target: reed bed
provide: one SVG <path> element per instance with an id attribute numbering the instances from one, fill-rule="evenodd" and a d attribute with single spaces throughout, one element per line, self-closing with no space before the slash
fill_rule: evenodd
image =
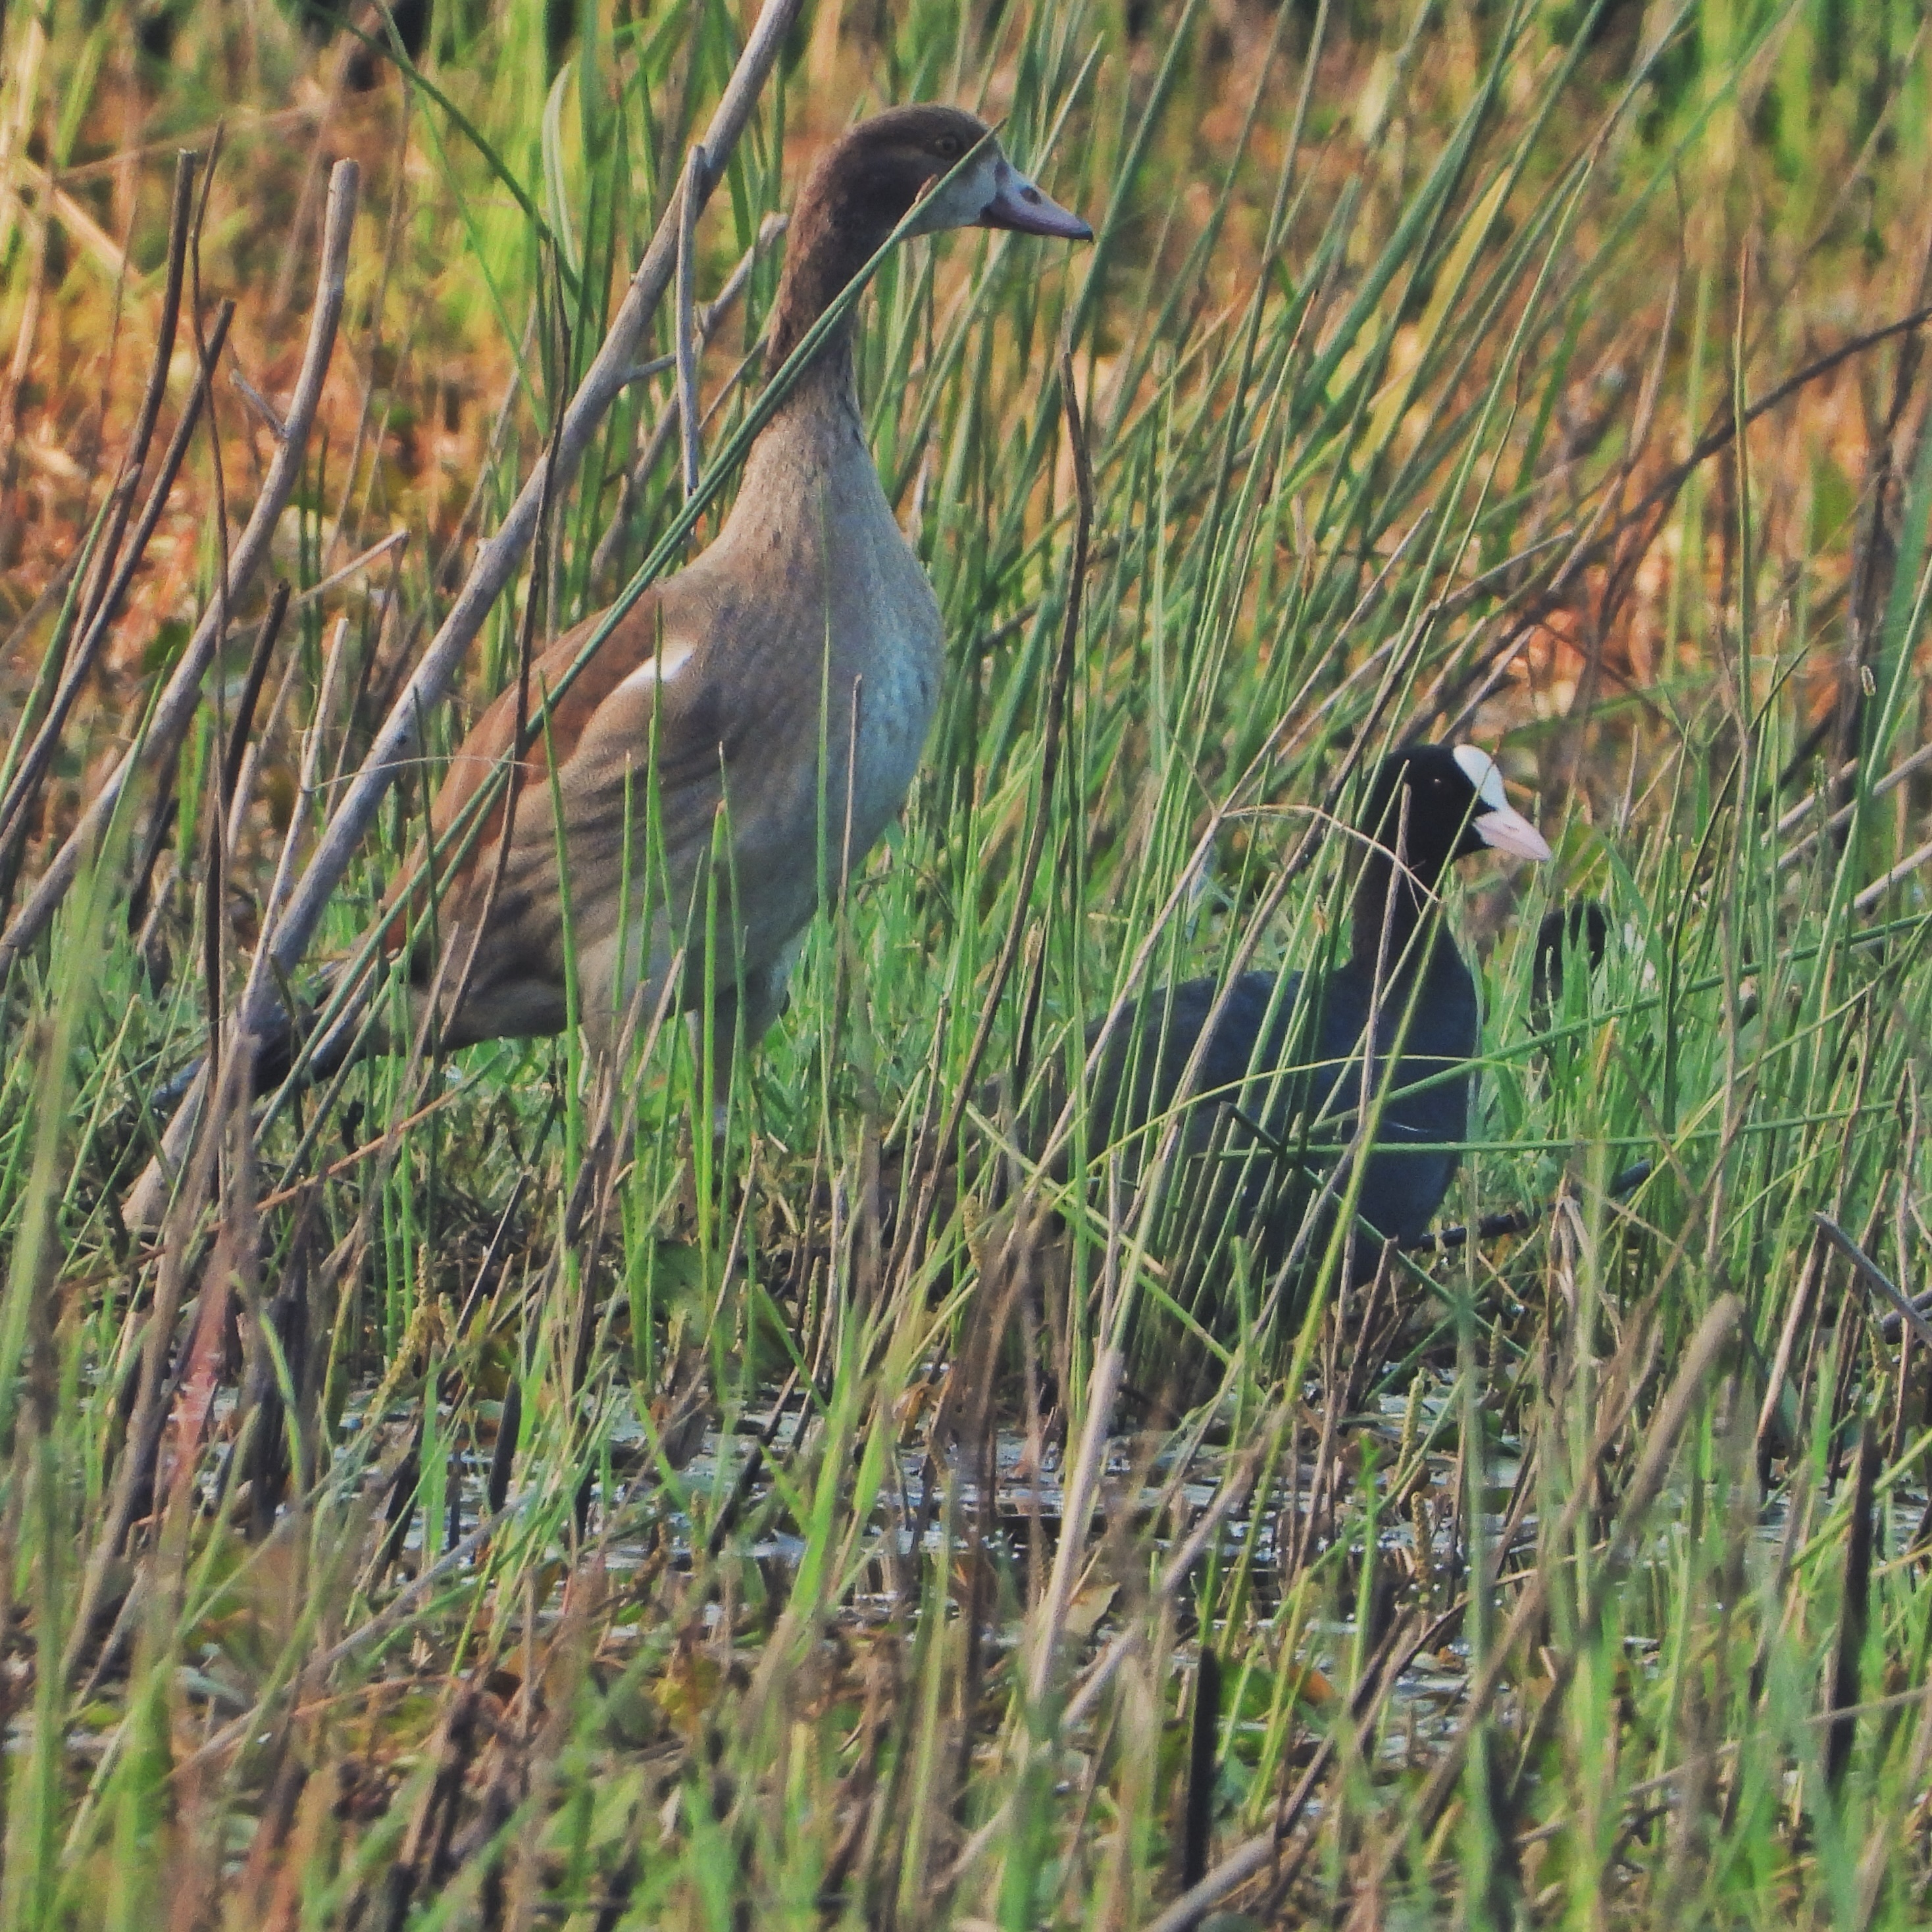
<path id="1" fill-rule="evenodd" d="M 1927 638 L 1932 471 L 1922 350 L 1932 276 L 1927 15 L 1920 2 L 1052 4 L 148 8 L 0 14 L 1 716 L 0 1916 L 8 1927 L 1102 1927 L 1921 1924 L 1932 1906 L 1932 1334 L 1925 1301 L 1932 983 Z M 758 388 L 788 195 L 815 146 L 865 106 L 926 97 L 976 106 L 1097 241 L 1063 256 L 968 234 L 889 258 L 861 309 L 860 378 L 882 476 L 938 586 L 950 640 L 944 707 L 904 820 L 812 928 L 783 1021 L 716 1096 L 702 1042 L 647 1013 L 614 1068 L 566 1038 L 375 1058 L 265 1109 L 237 1101 L 235 1018 L 358 946 L 464 726 L 540 641 L 715 529 Z M 1202 1330 L 1171 1295 L 1146 1191 L 1084 1145 L 1083 1023 L 1178 976 L 1309 956 L 1336 921 L 1341 854 L 1321 833 L 1354 764 L 1410 734 L 1491 748 L 1557 849 L 1543 877 L 1485 874 L 1452 902 L 1485 989 L 1480 1096 L 1446 1221 L 1515 1230 L 1404 1256 L 1346 1293 L 1330 1270 L 1284 1323 Z M 169 1123 L 161 1090 L 213 1042 L 212 1095 L 153 1226 L 124 1210 Z M 1608 914 L 1605 959 L 1536 998 L 1533 938 L 1547 910 L 1588 895 Z M 680 310 L 673 202 L 693 144 L 722 128 Z M 609 390 L 593 374 L 641 260 L 663 269 Z M 1016 1124 L 1069 1090 L 1067 1163 L 1034 1168 Z M 1012 1264 L 1017 1217 L 1054 1210 L 1064 1275 Z M 1267 1301 L 1238 1238 L 1218 1262 L 1232 1307 Z M 683 435 L 674 351 L 680 328 L 703 350 Z"/>

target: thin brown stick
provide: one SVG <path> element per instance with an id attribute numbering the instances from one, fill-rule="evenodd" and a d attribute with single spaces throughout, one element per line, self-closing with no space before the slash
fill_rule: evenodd
<path id="1" fill-rule="evenodd" d="M 1720 1358 L 1745 1314 L 1742 1298 L 1727 1293 L 1709 1308 L 1686 1348 L 1672 1384 L 1650 1420 L 1633 1474 L 1617 1504 L 1616 1522 L 1582 1606 L 1570 1646 L 1555 1660 L 1551 1684 L 1528 1728 L 1512 1782 L 1512 1804 L 1518 1801 L 1530 1766 L 1546 1741 L 1582 1659 L 1592 1645 L 1610 1593 L 1620 1578 L 1639 1532 L 1667 1478 L 1678 1439 L 1708 1374 Z M 1526 1614 L 1528 1598 L 1546 1596 L 1550 1566 L 1540 1563 L 1484 1675 L 1492 1699 L 1506 1666 L 1506 1654 L 1521 1641 L 1541 1612 L 1540 1603 Z M 1435 1807 L 1423 1828 L 1431 1831 L 1446 1804 L 1454 1780 L 1432 1774 L 1425 1796 Z M 1473 1732 L 1466 1726 L 1457 1732 L 1455 1754 L 1460 1757 Z M 1580 1502 L 1594 1497 L 1598 1485 L 1586 1483 L 1579 1491 Z M 1568 1544 L 1567 1532 L 1552 1541 L 1552 1550 Z"/>
<path id="2" fill-rule="evenodd" d="M 286 418 L 287 440 L 278 446 L 248 525 L 234 547 L 225 600 L 230 607 L 238 600 L 267 555 L 281 514 L 299 476 L 308 438 L 328 370 L 345 296 L 346 262 L 360 178 L 356 162 L 338 162 L 332 175 L 316 298 L 302 364 Z M 0 976 L 46 930 L 88 853 L 104 833 L 131 777 L 138 769 L 164 770 L 182 740 L 199 704 L 201 685 L 219 639 L 219 599 L 207 609 L 152 711 L 147 732 L 105 778 L 86 810 L 40 877 L 26 903 L 0 938 Z"/>
<path id="3" fill-rule="evenodd" d="M 267 620 L 258 634 L 217 778 L 204 872 L 204 988 L 208 1017 L 208 1066 L 210 1084 L 218 1084 L 221 1062 L 224 939 L 227 934 L 226 899 L 230 830 L 236 790 L 268 662 L 287 610 L 290 591 L 285 580 L 278 583 Z"/>
<path id="4" fill-rule="evenodd" d="M 676 285 L 675 352 L 680 433 L 682 482 L 687 502 L 698 490 L 701 465 L 694 284 L 694 239 L 698 207 L 698 186 L 707 168 L 707 158 L 702 145 L 693 147 L 688 158 L 680 200 Z"/>
<path id="5" fill-rule="evenodd" d="M 1780 873 L 1798 862 L 1818 843 L 1820 837 L 1836 832 L 1849 823 L 1858 806 L 1856 800 L 1833 811 L 1820 826 L 1808 832 L 1779 853 L 1777 865 Z M 1932 745 L 1926 745 L 1906 756 L 1870 786 L 1866 800 L 1872 802 L 1889 794 L 1932 761 Z M 1816 792 L 1810 792 L 1780 818 L 1776 827 L 1780 836 L 1786 835 L 1816 809 L 1820 802 Z M 1832 775 L 1832 785 L 1841 785 L 1856 772 L 1858 760 L 1855 758 L 1845 760 Z"/>
<path id="6" fill-rule="evenodd" d="M 197 155 L 184 149 L 178 152 L 171 207 L 165 282 L 154 358 L 140 409 L 114 489 L 117 501 L 82 600 L 79 622 L 82 628 L 90 622 L 115 563 L 165 394 L 185 277 Z"/>
<path id="7" fill-rule="evenodd" d="M 680 419 L 674 411 L 663 412 L 638 453 L 626 469 L 616 506 L 593 552 L 590 580 L 594 584 L 604 578 L 621 544 L 637 497 L 662 454 Z M 766 215 L 758 232 L 712 300 L 695 312 L 698 346 L 707 345 L 742 292 L 760 256 L 788 230 L 788 216 L 775 212 Z M 706 422 L 751 364 L 755 349 L 722 387 L 704 417 Z M 676 366 L 674 358 L 641 366 L 655 374 Z M 642 380 L 634 368 L 629 380 Z"/>
<path id="8" fill-rule="evenodd" d="M 194 1163 L 190 1183 L 175 1202 L 164 1241 L 153 1306 L 143 1337 L 137 1392 L 110 1496 L 84 1571 L 78 1605 L 60 1666 L 62 1682 L 72 1682 L 86 1651 L 106 1585 L 139 1509 L 151 1493 L 167 1409 L 165 1384 L 202 1204 L 212 1187 L 218 1136 L 211 1132 L 202 1138 Z"/>
<path id="9" fill-rule="evenodd" d="M 235 310 L 232 301 L 224 301 L 206 349 L 196 384 L 164 456 L 148 500 L 118 568 L 99 595 L 82 638 L 67 662 L 46 715 L 0 802 L 0 871 L 8 870 L 22 842 L 70 712 L 106 642 L 110 630 L 154 531 L 200 418 L 202 405 L 211 394 L 213 370 L 222 352 Z M 4 950 L 0 949 L 0 970 L 4 970 Z"/>
<path id="10" fill-rule="evenodd" d="M 1825 1783 L 1834 1792 L 1840 1791 L 1855 1743 L 1860 1693 L 1861 1658 L 1869 1626 L 1871 1572 L 1874 1552 L 1873 1503 L 1881 1460 L 1881 1447 L 1876 1423 L 1868 1418 L 1863 1425 L 1850 1515 L 1828 1710 L 1830 1719 L 1825 1745 Z"/>
<path id="11" fill-rule="evenodd" d="M 1932 842 L 1920 845 L 1853 898 L 1852 910 L 1861 915 L 1870 912 L 1888 892 L 1932 860 Z"/>
<path id="12" fill-rule="evenodd" d="M 62 603 L 81 559 L 80 550 L 72 550 L 49 578 L 18 620 L 0 640 L 0 663 L 8 660 L 50 612 Z M 4 434 L 4 421 L 0 421 L 0 434 Z"/>
<path id="13" fill-rule="evenodd" d="M 322 735 L 333 716 L 339 694 L 339 682 L 346 655 L 347 619 L 338 619 L 325 653 L 321 686 L 303 745 L 297 795 L 261 920 L 260 929 L 248 982 L 243 990 L 243 1012 L 255 1010 L 257 992 L 268 974 L 269 945 L 290 888 L 301 830 L 316 795 Z"/>
<path id="14" fill-rule="evenodd" d="M 237 794 L 255 714 L 274 648 L 291 602 L 290 588 L 286 579 L 278 581 L 267 616 L 256 635 L 224 758 L 220 789 L 225 805 L 231 806 Z"/>
<path id="15" fill-rule="evenodd" d="M 1932 1324 L 1919 1311 L 1912 1299 L 1891 1280 L 1858 1244 L 1834 1220 L 1821 1211 L 1814 1211 L 1814 1223 L 1852 1264 L 1858 1275 L 1890 1305 L 1900 1319 L 1922 1342 L 1932 1347 Z"/>
<path id="16" fill-rule="evenodd" d="M 1801 390 L 1850 360 L 1932 320 L 1932 304 L 1925 304 L 1880 328 L 1862 333 L 1807 364 L 1742 412 L 1728 406 L 1686 458 L 1670 469 L 1630 509 L 1618 515 L 1607 529 L 1598 530 L 1598 517 L 1556 562 L 1541 590 L 1527 595 L 1527 608 L 1505 633 L 1467 670 L 1463 688 L 1468 692 L 1446 734 L 1454 736 L 1480 706 L 1528 640 L 1561 603 L 1580 573 L 1616 552 L 1619 545 L 1656 512 L 1647 530 L 1614 563 L 1614 581 L 1604 602 L 1606 610 L 1616 601 L 1662 527 L 1663 518 L 1689 478 L 1705 463 L 1726 448 L 1738 434 Z"/>
<path id="17" fill-rule="evenodd" d="M 1676 1379 L 1650 1424 L 1636 1468 L 1618 1508 L 1617 1526 L 1598 1574 L 1606 1581 L 1615 1572 L 1666 1478 L 1678 1437 L 1706 1378 L 1743 1314 L 1742 1300 L 1728 1294 L 1712 1306 L 1686 1350 Z M 1508 1623 L 1488 1654 L 1467 1698 L 1463 1720 L 1437 1760 L 1410 1814 L 1416 1834 L 1426 1837 L 1440 1819 L 1460 1780 L 1471 1740 L 1500 1690 L 1516 1650 L 1544 1612 L 1552 1574 L 1550 1565 L 1540 1563 L 1530 1572 Z M 1594 1468 L 1635 1400 L 1642 1378 L 1631 1376 L 1620 1399 L 1605 1405 L 1587 1466 Z M 1547 1544 L 1552 1551 L 1562 1550 L 1596 1495 L 1596 1484 L 1586 1483 L 1574 1494 Z M 1577 1648 L 1557 1660 L 1553 1681 L 1538 1713 L 1539 1724 L 1559 1706 L 1575 1666 Z M 1408 1838 L 1391 1839 L 1381 1855 L 1371 1890 L 1384 1877 Z M 1588 1625 L 1600 1611 L 1603 1592 L 1598 1592 L 1582 1621 Z"/>
<path id="18" fill-rule="evenodd" d="M 336 554 L 348 529 L 358 471 L 368 441 L 375 394 L 379 386 L 384 314 L 388 289 L 408 217 L 414 212 L 410 185 L 408 162 L 416 91 L 406 86 L 400 91 L 401 105 L 390 213 L 376 288 L 368 309 L 370 322 L 362 392 L 333 527 L 318 555 L 324 561 Z M 368 491 L 365 490 L 362 511 L 356 520 L 358 538 L 368 508 Z M 381 468 L 380 452 L 371 465 L 371 487 Z"/>
<path id="19" fill-rule="evenodd" d="M 215 1760 L 266 1725 L 270 1709 L 287 1701 L 298 1702 L 320 1692 L 338 1663 L 391 1636 L 407 1622 L 433 1591 L 463 1567 L 500 1528 L 520 1513 L 538 1492 L 534 1488 L 516 1497 L 484 1520 L 436 1562 L 404 1587 L 382 1612 L 315 1658 L 285 1686 L 272 1686 L 254 1708 L 228 1724 L 173 1767 L 176 1777 L 191 1774 L 194 1768 Z"/>
<path id="20" fill-rule="evenodd" d="M 35 701 L 61 678 L 66 668 L 65 652 L 74 634 L 86 632 L 118 553 L 166 388 L 178 322 L 191 218 L 195 156 L 183 152 L 178 157 L 166 259 L 166 275 L 155 350 L 142 401 L 108 498 L 106 523 L 92 554 L 77 548 L 44 590 L 7 642 L 4 656 L 62 596 L 75 568 L 85 560 L 88 570 L 74 608 L 72 625 L 58 629 L 15 734 L 16 746 L 32 723 Z M 11 440 L 17 387 L 24 374 L 35 325 L 32 314 L 22 318 L 14 361 L 0 405 L 0 446 Z M 117 278 L 114 334 L 118 338 L 125 274 L 124 256 L 122 272 Z M 44 249 L 37 256 L 29 308 L 36 302 L 44 260 Z"/>
<path id="21" fill-rule="evenodd" d="M 1282 1811 L 1268 1829 L 1244 1841 L 1144 1927 L 1142 1932 L 1191 1932 L 1208 1910 L 1274 1863 L 1336 1753 L 1335 1733 L 1330 1732 L 1318 1748 Z M 1398 1624 L 1387 1634 L 1378 1661 L 1379 1667 L 1372 1668 L 1348 1715 L 1355 1754 L 1359 1756 L 1390 1692 L 1418 1655 L 1444 1636 L 1465 1608 L 1461 1603 L 1432 1623 Z"/>

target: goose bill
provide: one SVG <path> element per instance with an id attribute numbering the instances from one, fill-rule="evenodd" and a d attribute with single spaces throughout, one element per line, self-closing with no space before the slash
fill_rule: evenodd
<path id="1" fill-rule="evenodd" d="M 1091 242 L 1094 231 L 1084 220 L 1054 202 L 1027 178 L 1004 162 L 998 166 L 996 191 L 984 206 L 977 224 L 986 227 L 1078 242 Z"/>
<path id="2" fill-rule="evenodd" d="M 1513 808 L 1505 806 L 1480 812 L 1473 820 L 1472 828 L 1484 844 L 1500 852 L 1532 861 L 1545 861 L 1552 856 L 1551 849 L 1535 826 Z"/>

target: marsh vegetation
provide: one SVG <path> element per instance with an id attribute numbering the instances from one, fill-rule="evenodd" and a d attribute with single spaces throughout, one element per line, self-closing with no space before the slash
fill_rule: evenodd
<path id="1" fill-rule="evenodd" d="M 99 1 L 0 13 L 0 1917 L 10 1926 L 1912 1925 L 1932 1888 L 1932 64 L 1923 0 L 808 0 L 718 165 L 678 278 L 653 311 L 614 400 L 544 484 L 571 400 L 718 111 L 756 9 L 447 0 L 447 4 L 204 8 Z M 152 1226 L 124 1210 L 170 1110 L 157 1096 L 260 988 L 326 825 L 351 799 L 368 808 L 282 973 L 354 956 L 466 725 L 554 634 L 672 563 L 728 503 L 784 238 L 773 218 L 818 148 L 860 110 L 955 100 L 998 120 L 1007 151 L 1097 232 L 1078 254 L 967 232 L 884 261 L 858 313 L 867 430 L 890 499 L 933 580 L 948 656 L 938 721 L 898 826 L 811 928 L 788 1012 L 714 1093 L 716 1060 L 684 1027 L 645 1015 L 620 1064 L 580 1037 L 357 1060 L 252 1110 L 218 1083 Z M 1329 1268 L 1264 1345 L 1190 1321 L 1136 1174 L 1088 1156 L 1079 1125 L 1089 1017 L 1202 974 L 1306 959 L 1346 919 L 1325 825 L 1354 765 L 1412 736 L 1493 753 L 1556 851 L 1535 874 L 1477 869 L 1450 889 L 1448 916 L 1478 966 L 1483 1044 L 1467 1144 L 1442 1220 L 1516 1231 L 1391 1256 L 1372 1282 Z M 485 546 L 535 478 L 534 540 L 496 559 L 508 580 L 454 662 L 449 699 L 398 707 Z M 1607 943 L 1551 994 L 1534 943 L 1551 908 L 1587 896 Z M 1015 1124 L 1048 1091 L 1074 1094 L 1070 1156 L 1034 1170 Z M 1050 1206 L 1058 1262 L 1003 1268 L 1015 1202 Z M 1215 1263 L 1231 1306 L 1260 1308 L 1268 1284 L 1238 1238 Z M 680 314 L 701 341 L 693 436 L 679 430 Z"/>

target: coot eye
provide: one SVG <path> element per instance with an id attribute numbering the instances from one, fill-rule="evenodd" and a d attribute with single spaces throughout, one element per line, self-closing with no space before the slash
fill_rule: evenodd
<path id="1" fill-rule="evenodd" d="M 959 143 L 957 136 L 949 134 L 939 136 L 934 142 L 934 152 L 939 158 L 950 161 L 956 158 L 959 152 Z"/>

